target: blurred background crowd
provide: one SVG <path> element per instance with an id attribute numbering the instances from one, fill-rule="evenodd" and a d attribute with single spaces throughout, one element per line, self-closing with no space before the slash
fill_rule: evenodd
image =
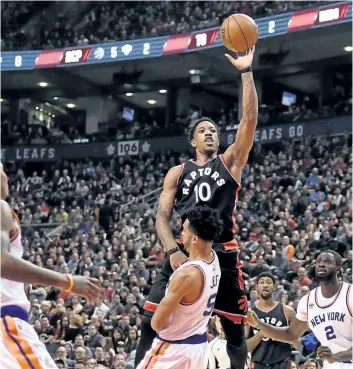
<path id="1" fill-rule="evenodd" d="M 220 26 L 223 21 L 229 14 L 242 13 L 254 17 L 260 17 L 292 11 L 309 7 L 313 5 L 329 3 L 324 1 L 319 2 L 311 1 L 290 2 L 282 1 L 251 1 L 233 2 L 229 1 L 221 2 L 194 1 L 176 2 L 165 1 L 147 5 L 143 2 L 103 2 L 91 1 L 86 4 L 73 4 L 63 6 L 59 1 L 55 2 L 43 1 L 39 2 L 33 1 L 21 2 L 19 6 L 15 3 L 4 1 L 1 6 L 2 20 L 2 50 L 21 49 L 42 49 L 57 48 L 123 40 L 129 40 L 183 33 L 208 28 Z M 25 27 L 28 21 L 34 16 L 38 17 L 39 22 L 35 26 Z M 74 28 L 69 23 L 75 18 L 79 19 Z M 53 8 L 57 9 L 55 14 Z"/>
<path id="2" fill-rule="evenodd" d="M 184 133 L 191 121 L 205 115 L 212 117 L 224 132 L 235 134 L 241 111 L 241 97 L 220 95 L 226 104 L 194 102 L 184 104 L 184 108 L 171 115 L 173 99 L 163 107 L 141 106 L 130 104 L 132 112 L 126 110 L 128 90 L 124 91 L 124 102 L 109 89 L 109 101 L 120 101 L 112 116 L 98 116 L 107 109 L 95 104 L 98 123 L 95 130 L 88 129 L 90 97 L 76 90 L 78 83 L 65 88 L 58 83 L 51 89 L 26 89 L 22 82 L 29 78 L 43 79 L 44 71 L 2 72 L 2 77 L 17 90 L 3 86 L 1 121 L 4 168 L 9 178 L 10 194 L 9 203 L 20 218 L 25 258 L 37 265 L 64 273 L 98 278 L 101 284 L 100 302 L 93 306 L 80 298 L 56 289 L 30 285 L 26 287 L 31 304 L 30 321 L 61 369 L 132 369 L 139 336 L 144 303 L 166 256 L 157 235 L 155 226 L 156 206 L 165 175 L 169 168 L 193 157 L 190 151 L 180 152 L 172 143 L 173 137 Z M 242 188 L 236 214 L 237 232 L 235 236 L 242 251 L 243 272 L 250 309 L 259 298 L 255 286 L 255 279 L 262 271 L 273 271 L 277 281 L 275 299 L 296 309 L 299 299 L 317 284 L 306 277 L 304 269 L 320 251 L 328 248 L 337 251 L 343 258 L 343 279 L 349 283 L 352 278 L 352 134 L 344 130 L 317 134 L 255 144 L 242 178 Z M 1 6 L 2 50 L 46 49 L 161 36 L 218 26 L 231 13 L 241 12 L 257 18 L 325 4 L 321 2 L 246 1 L 240 2 L 157 2 L 152 5 L 140 2 L 14 2 L 2 1 Z M 352 110 L 351 89 L 351 61 L 341 64 L 325 65 L 318 76 L 316 88 L 306 91 L 295 90 L 295 99 L 289 103 L 283 102 L 282 89 L 291 89 L 268 74 L 262 76 L 259 91 L 259 129 L 270 129 L 275 124 L 306 123 L 349 116 Z M 39 161 L 25 160 L 24 156 L 8 157 L 4 153 L 11 148 L 54 147 L 63 143 L 78 145 L 116 140 L 139 140 L 147 137 L 171 140 L 170 150 L 113 156 L 107 158 L 87 157 L 83 159 L 55 158 Z M 319 369 L 321 364 L 313 355 L 316 343 L 308 333 L 301 349 L 293 354 L 293 369 Z M 83 95 L 88 102 L 85 109 L 70 109 L 68 102 Z M 175 213 L 172 222 L 176 237 L 180 230 L 180 220 Z M 218 334 L 212 320 L 209 327 L 209 339 Z M 308 82 L 309 71 L 295 77 Z M 265 65 L 272 73 L 281 67 Z M 201 92 L 190 87 L 193 97 Z M 68 96 L 58 94 L 61 88 Z M 106 73 L 104 68 L 99 70 L 101 76 Z M 61 80 L 73 78 L 72 73 Z"/>
<path id="3" fill-rule="evenodd" d="M 98 278 L 102 286 L 101 299 L 96 306 L 88 305 L 81 299 L 52 288 L 29 286 L 28 293 L 32 304 L 31 321 L 53 356 L 66 360 L 68 367 L 73 367 L 74 361 L 84 359 L 87 365 L 95 360 L 111 368 L 122 368 L 119 363 L 132 363 L 139 333 L 143 305 L 165 256 L 155 229 L 155 208 L 147 202 L 137 201 L 141 196 L 161 187 L 164 176 L 170 167 L 189 159 L 188 154 L 176 154 L 169 152 L 162 155 L 142 155 L 136 158 L 124 157 L 108 162 L 60 162 L 32 171 L 25 165 L 12 164 L 6 168 L 10 181 L 10 204 L 21 219 L 23 243 L 26 249 L 25 258 L 38 265 L 64 273 L 84 275 Z M 287 142 L 274 149 L 257 146 L 243 175 L 241 195 L 236 216 L 237 228 L 236 238 L 242 251 L 243 268 L 250 308 L 258 301 L 258 294 L 254 287 L 256 276 L 265 271 L 273 271 L 278 281 L 275 299 L 296 308 L 300 298 L 309 291 L 312 283 L 305 275 L 304 269 L 320 250 L 329 248 L 339 252 L 343 259 L 343 279 L 348 282 L 352 277 L 352 207 L 352 135 L 330 136 L 318 139 L 307 138 L 297 142 Z M 180 228 L 180 220 L 175 216 L 172 220 L 176 236 Z M 122 211 L 122 204 L 131 204 Z"/>

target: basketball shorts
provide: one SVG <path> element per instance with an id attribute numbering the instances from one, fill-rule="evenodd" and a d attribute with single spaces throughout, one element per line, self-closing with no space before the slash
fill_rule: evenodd
<path id="1" fill-rule="evenodd" d="M 0 321 L 1 328 L 0 335 L 0 368 L 13 369 L 31 368 L 40 369 L 57 369 L 57 366 L 49 354 L 44 344 L 40 340 L 34 329 L 30 324 L 23 320 L 9 316 L 1 316 Z"/>
<path id="2" fill-rule="evenodd" d="M 224 244 L 214 244 L 213 248 L 216 252 L 219 259 L 221 270 L 221 277 L 217 296 L 214 308 L 214 313 L 224 316 L 237 324 L 244 324 L 247 320 L 247 316 L 248 302 L 244 292 L 244 282 L 242 277 L 241 264 L 239 260 L 239 254 L 237 242 L 235 240 Z M 173 271 L 168 257 L 161 271 L 158 275 L 144 306 L 146 316 L 152 316 L 162 298 L 165 296 L 165 290 L 170 277 Z"/>
<path id="3" fill-rule="evenodd" d="M 137 369 L 207 369 L 208 361 L 208 355 L 207 334 L 203 336 L 194 336 L 181 341 L 166 341 L 157 336 L 154 340 L 151 349 L 146 353 L 145 357 L 137 367 Z M 194 339 L 204 337 L 203 343 L 189 343 Z"/>

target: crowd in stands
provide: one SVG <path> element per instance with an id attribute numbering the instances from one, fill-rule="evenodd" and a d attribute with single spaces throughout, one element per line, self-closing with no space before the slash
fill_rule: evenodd
<path id="1" fill-rule="evenodd" d="M 162 1 L 147 5 L 143 2 L 91 2 L 86 14 L 82 14 L 82 21 L 77 24 L 70 24 L 69 16 L 65 17 L 58 8 L 58 17 L 49 23 L 54 26 L 48 29 L 47 23 L 43 21 L 46 13 L 41 9 L 47 6 L 46 2 L 13 2 L 2 2 L 2 49 L 15 49 L 26 46 L 32 49 L 46 49 L 109 42 L 110 41 L 129 40 L 190 32 L 196 30 L 220 26 L 223 21 L 229 14 L 238 13 L 243 13 L 256 18 L 300 9 L 312 6 L 318 6 L 326 2 L 304 1 L 297 2 L 277 1 L 223 1 L 190 1 L 182 2 Z M 19 32 L 20 28 L 31 16 L 36 14 L 42 10 L 43 14 L 33 26 L 41 30 L 39 38 Z"/>
<path id="2" fill-rule="evenodd" d="M 144 303 L 166 256 L 156 233 L 156 201 L 168 169 L 191 158 L 192 152 L 180 154 L 169 151 L 162 154 L 145 154 L 115 158 L 108 161 L 58 161 L 54 163 L 4 163 L 9 177 L 10 194 L 9 203 L 19 217 L 26 259 L 37 265 L 61 272 L 98 278 L 101 284 L 101 296 L 96 305 L 90 305 L 83 299 L 54 288 L 28 285 L 26 289 L 31 302 L 30 321 L 50 353 L 55 359 L 59 369 L 132 369 L 139 336 Z M 307 278 L 304 269 L 321 250 L 330 249 L 337 251 L 342 257 L 343 280 L 352 281 L 352 265 L 352 135 L 346 135 L 316 138 L 307 137 L 295 142 L 284 142 L 267 146 L 255 145 L 243 175 L 236 217 L 237 229 L 236 238 L 242 251 L 243 272 L 250 309 L 259 298 L 254 284 L 256 276 L 265 271 L 273 271 L 277 281 L 275 299 L 296 309 L 299 299 L 317 284 Z M 93 2 L 80 22 L 74 28 L 64 16 L 56 18 L 50 31 L 40 24 L 34 25 L 41 36 L 29 42 L 28 32 L 20 32 L 22 26 L 36 14 L 44 15 L 47 7 L 61 5 L 48 2 L 2 2 L 2 50 L 17 49 L 24 46 L 28 48 L 51 48 L 157 36 L 191 31 L 220 25 L 224 17 L 237 12 L 248 14 L 256 18 L 323 4 L 309 1 L 293 2 L 284 1 L 250 2 L 177 2 L 163 1 L 150 4 L 142 2 Z M 184 133 L 191 120 L 206 115 L 214 119 L 223 131 L 234 127 L 238 122 L 238 103 L 214 114 L 193 106 L 167 127 L 153 109 L 126 125 L 119 112 L 114 126 L 89 140 L 127 139 L 168 134 Z M 303 121 L 352 113 L 351 89 L 337 82 L 329 99 L 313 108 L 305 98 L 289 108 L 282 105 L 262 105 L 259 114 L 259 126 L 279 122 Z M 33 118 L 28 126 L 28 116 L 22 114 L 16 124 L 2 114 L 2 143 L 31 145 L 64 142 L 69 143 L 84 135 L 79 125 L 57 119 L 50 123 Z M 320 362 L 307 360 L 310 352 L 304 346 L 295 364 L 298 369 L 320 368 Z M 181 222 L 176 213 L 172 220 L 175 236 L 180 230 Z M 217 334 L 211 321 L 209 331 L 209 339 Z M 141 195 L 156 194 L 148 201 L 141 201 Z"/>
<path id="3" fill-rule="evenodd" d="M 28 295 L 31 301 L 30 320 L 37 332 L 57 362 L 58 368 L 95 368 L 95 363 L 101 364 L 102 368 L 115 369 L 132 368 L 140 328 L 143 305 L 165 256 L 155 228 L 155 204 L 138 201 L 138 197 L 161 187 L 166 172 L 172 166 L 188 160 L 190 153 L 178 154 L 167 152 L 163 154 L 152 154 L 114 159 L 109 162 L 61 162 L 33 167 L 28 164 L 12 163 L 5 166 L 10 182 L 10 204 L 21 220 L 25 258 L 40 266 L 66 273 L 97 277 L 101 283 L 101 298 L 95 306 L 89 305 L 82 299 L 53 288 L 28 286 Z M 236 238 L 242 251 L 243 269 L 250 308 L 259 298 L 254 286 L 256 276 L 265 271 L 273 271 L 278 282 L 275 299 L 296 308 L 300 298 L 316 284 L 305 276 L 304 267 L 309 264 L 317 253 L 327 248 L 335 250 L 343 257 L 343 279 L 350 282 L 352 276 L 352 253 L 350 246 L 352 239 L 352 135 L 316 139 L 308 137 L 299 142 L 285 142 L 279 146 L 255 147 L 242 178 L 242 188 L 236 215 L 237 231 Z M 180 220 L 174 215 L 173 228 L 176 235 L 180 227 Z M 216 332 L 210 327 L 210 338 Z M 303 354 L 301 362 L 308 364 Z"/>

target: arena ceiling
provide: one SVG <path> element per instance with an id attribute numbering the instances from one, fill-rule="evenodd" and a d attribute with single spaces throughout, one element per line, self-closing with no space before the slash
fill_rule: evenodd
<path id="1" fill-rule="evenodd" d="M 199 86 L 208 91 L 237 96 L 239 80 L 233 68 L 224 56 L 226 48 L 220 47 L 187 54 L 169 56 L 151 59 L 98 65 L 80 65 L 75 67 L 9 72 L 1 72 L 2 97 L 8 95 L 34 98 L 40 101 L 52 101 L 54 97 L 63 97 L 54 102 L 58 104 L 84 96 L 104 94 L 118 96 L 126 100 L 126 92 L 135 92 L 129 99 L 132 103 L 142 107 L 146 106 L 147 99 L 154 99 L 158 97 L 159 102 L 163 105 L 166 98 L 157 92 L 171 85 L 188 88 L 191 84 L 191 77 L 190 70 L 199 70 L 201 75 Z M 352 45 L 352 24 L 343 24 L 334 26 L 299 32 L 273 38 L 264 39 L 258 42 L 254 64 L 255 73 L 258 78 L 270 78 L 287 86 L 306 92 L 312 92 L 318 89 L 320 81 L 320 74 L 324 71 L 325 66 L 351 62 L 351 54 L 344 50 L 344 47 Z M 275 65 L 259 65 L 259 56 L 266 53 L 276 53 L 281 49 L 289 52 L 281 64 Z M 127 86 L 117 80 L 113 81 L 113 75 L 121 73 L 132 74 L 135 70 L 142 72 L 136 83 Z M 37 87 L 39 81 L 46 81 L 49 85 L 44 88 Z"/>

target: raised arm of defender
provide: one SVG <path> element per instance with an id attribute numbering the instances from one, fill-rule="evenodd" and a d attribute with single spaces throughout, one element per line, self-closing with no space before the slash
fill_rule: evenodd
<path id="1" fill-rule="evenodd" d="M 170 250 L 178 246 L 174 238 L 170 222 L 172 217 L 174 204 L 177 188 L 177 184 L 181 170 L 181 166 L 177 166 L 170 169 L 164 180 L 163 190 L 160 197 L 158 209 L 156 217 L 156 227 L 157 233 L 166 251 Z M 170 260 L 173 269 L 176 269 L 182 262 L 186 260 L 186 256 L 180 251 L 172 254 Z"/>
<path id="2" fill-rule="evenodd" d="M 253 77 L 252 70 L 241 74 L 242 82 L 242 116 L 236 136 L 234 144 L 230 145 L 224 154 L 224 158 L 225 162 L 235 179 L 240 183 L 242 171 L 248 160 L 249 153 L 253 145 L 255 132 L 258 118 L 258 99 Z M 233 66 L 240 70 L 249 67 L 252 65 L 255 47 L 247 53 L 247 55 L 235 59 L 226 53 L 226 56 Z"/>
<path id="3" fill-rule="evenodd" d="M 13 225 L 13 218 L 11 210 L 9 206 L 4 200 L 0 200 L 1 210 L 1 277 L 7 279 L 20 282 L 38 285 L 51 286 L 57 287 L 63 289 L 68 289 L 71 283 L 69 278 L 67 275 L 63 274 L 39 267 L 25 260 L 14 257 L 9 251 L 10 249 L 10 244 L 9 231 Z M 99 294 L 98 280 L 90 278 L 75 276 L 77 277 L 73 277 L 73 285 L 71 289 L 71 293 L 83 296 L 93 303 L 98 298 Z"/>

